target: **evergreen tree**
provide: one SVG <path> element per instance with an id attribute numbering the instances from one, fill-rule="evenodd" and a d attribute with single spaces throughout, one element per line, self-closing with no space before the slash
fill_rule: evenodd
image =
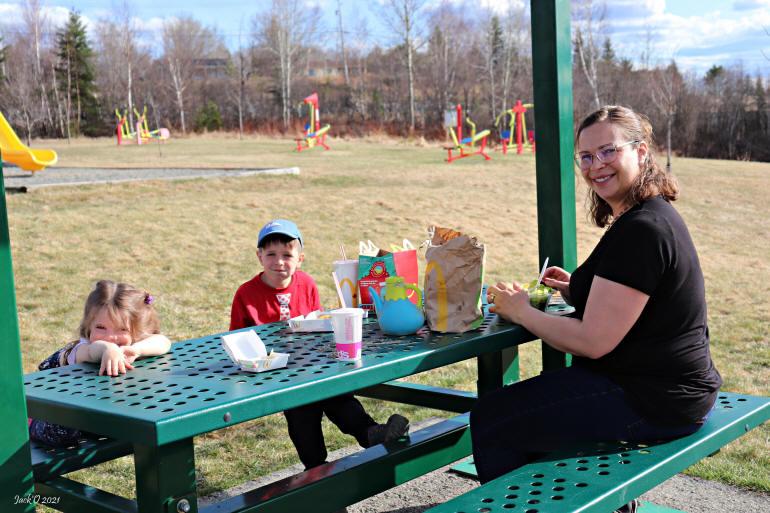
<path id="1" fill-rule="evenodd" d="M 56 69 L 58 79 L 64 98 L 68 123 L 67 130 L 69 138 L 72 129 L 76 134 L 95 135 L 100 131 L 99 111 L 96 95 L 96 89 L 94 71 L 92 60 L 94 55 L 87 38 L 85 27 L 79 14 L 75 11 L 71 11 L 67 23 L 57 34 L 57 49 L 58 65 Z"/>

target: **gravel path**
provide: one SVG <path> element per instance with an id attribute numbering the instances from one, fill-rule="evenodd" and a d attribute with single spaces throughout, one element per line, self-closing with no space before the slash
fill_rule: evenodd
<path id="1" fill-rule="evenodd" d="M 642 500 L 692 513 L 770 513 L 770 495 L 752 492 L 719 483 L 679 474 L 643 495 Z M 421 513 L 438 504 L 468 491 L 478 486 L 478 481 L 450 472 L 450 465 L 348 507 L 348 513 Z M 260 479 L 199 500 L 199 505 L 207 505 L 300 472 L 303 467 L 299 464 Z M 331 452 L 328 460 L 335 460 L 360 450 L 356 445 Z M 412 430 L 418 430 L 436 421 L 428 421 L 412 426 Z"/>
<path id="2" fill-rule="evenodd" d="M 3 172 L 6 190 L 10 192 L 28 192 L 40 187 L 65 186 L 74 186 L 98 183 L 115 183 L 148 180 L 172 180 L 219 177 L 235 177 L 262 174 L 301 174 L 298 167 L 272 169 L 268 168 L 240 169 L 192 169 L 170 168 L 134 168 L 130 169 L 110 168 L 51 168 L 32 174 L 14 167 L 4 167 Z"/>

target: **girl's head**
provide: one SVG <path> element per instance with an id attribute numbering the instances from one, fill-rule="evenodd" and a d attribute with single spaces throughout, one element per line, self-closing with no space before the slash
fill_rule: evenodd
<path id="1" fill-rule="evenodd" d="M 612 216 L 612 209 L 606 199 L 602 197 L 602 188 L 611 190 L 612 181 L 593 188 L 591 180 L 595 175 L 601 175 L 602 162 L 595 153 L 607 152 L 606 147 L 613 146 L 611 158 L 605 157 L 609 175 L 618 172 L 619 179 L 629 174 L 627 182 L 618 179 L 620 198 L 614 198 L 627 207 L 660 194 L 668 201 L 676 200 L 679 192 L 677 183 L 673 176 L 658 165 L 653 154 L 654 142 L 652 127 L 648 119 L 629 108 L 611 105 L 603 107 L 589 115 L 582 121 L 577 130 L 575 140 L 576 155 L 591 154 L 593 164 L 586 169 L 581 168 L 581 172 L 591 188 L 588 199 L 589 217 L 600 227 L 606 226 Z M 613 134 L 615 140 L 594 140 L 597 133 Z M 601 130 L 602 124 L 607 130 Z M 585 137 L 581 138 L 585 131 Z"/>
<path id="2" fill-rule="evenodd" d="M 145 339 L 151 335 L 160 333 L 160 323 L 153 304 L 153 297 L 145 291 L 124 283 L 118 283 L 108 280 L 102 280 L 97 282 L 95 287 L 86 300 L 83 317 L 79 329 L 79 336 L 90 341 L 99 340 L 106 340 L 121 345 L 129 345 L 134 342 Z"/>

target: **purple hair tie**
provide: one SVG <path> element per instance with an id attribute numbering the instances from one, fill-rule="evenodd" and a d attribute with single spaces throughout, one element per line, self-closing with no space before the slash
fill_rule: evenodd
<path id="1" fill-rule="evenodd" d="M 153 296 L 150 294 L 146 294 L 144 299 L 144 303 L 148 305 L 152 305 L 154 301 L 154 296 Z"/>

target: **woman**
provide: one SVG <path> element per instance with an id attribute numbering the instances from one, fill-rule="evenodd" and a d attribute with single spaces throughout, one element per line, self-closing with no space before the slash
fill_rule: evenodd
<path id="1" fill-rule="evenodd" d="M 505 387 L 482 398 L 470 414 L 474 459 L 481 481 L 487 482 L 548 452 L 581 442 L 621 440 L 630 441 L 669 439 L 691 434 L 701 427 L 713 405 L 722 380 L 710 357 L 703 276 L 695 248 L 682 218 L 670 204 L 679 195 L 675 179 L 655 164 L 651 127 L 646 118 L 625 107 L 607 106 L 586 117 L 576 133 L 576 162 L 590 190 L 590 214 L 596 225 L 608 228 L 589 258 L 571 274 L 558 267 L 547 268 L 543 282 L 559 291 L 576 310 L 573 317 L 553 317 L 530 306 L 527 292 L 518 284 L 501 283 L 488 289 L 492 310 L 505 319 L 520 324 L 554 348 L 574 355 L 572 366 Z"/>

